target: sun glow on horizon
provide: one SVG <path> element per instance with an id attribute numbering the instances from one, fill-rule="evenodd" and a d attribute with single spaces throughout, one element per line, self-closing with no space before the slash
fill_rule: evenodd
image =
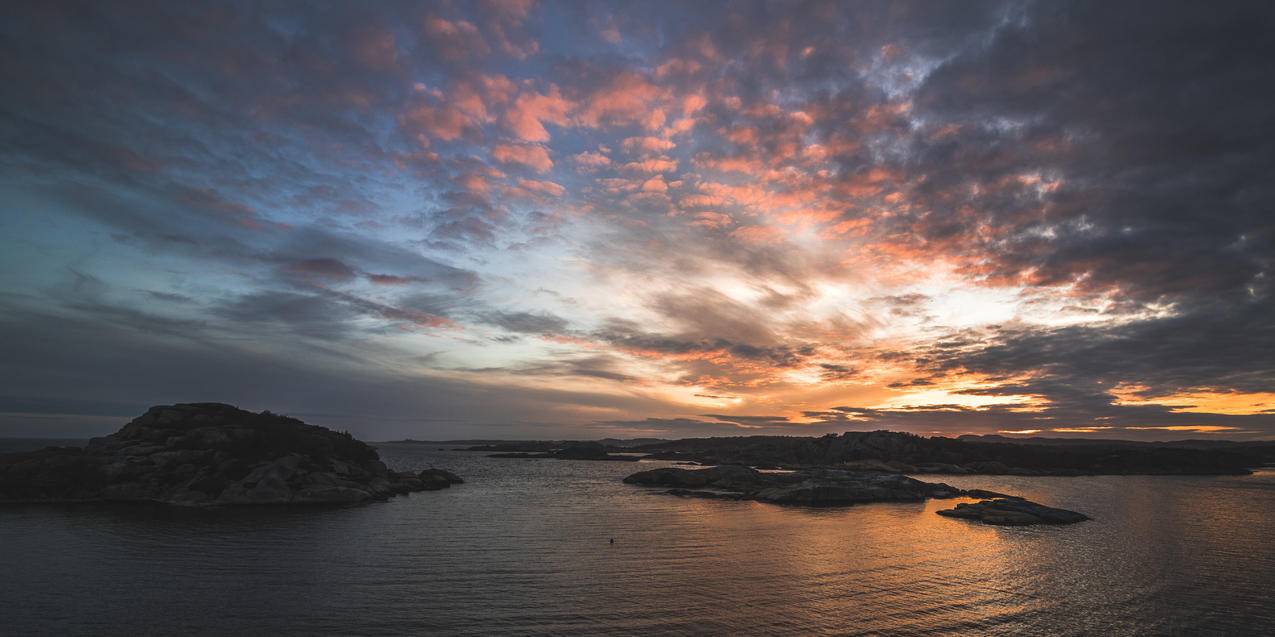
<path id="1" fill-rule="evenodd" d="M 1168 407 L 1175 413 L 1213 413 L 1231 415 L 1254 415 L 1275 412 L 1275 392 L 1203 391 L 1193 391 L 1147 396 L 1143 395 L 1150 390 L 1145 386 L 1134 384 L 1120 384 L 1110 390 L 1111 394 L 1117 398 L 1114 404 L 1134 406 L 1161 405 Z"/>

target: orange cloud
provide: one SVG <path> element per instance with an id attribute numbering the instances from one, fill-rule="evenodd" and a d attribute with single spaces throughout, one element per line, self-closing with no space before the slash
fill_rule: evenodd
<path id="1" fill-rule="evenodd" d="M 611 161 L 607 156 L 598 152 L 590 151 L 585 151 L 574 156 L 573 159 L 579 166 L 587 168 L 597 168 L 610 165 Z"/>
<path id="2" fill-rule="evenodd" d="M 1237 415 L 1252 415 L 1268 413 L 1275 409 L 1275 392 L 1249 392 L 1227 391 L 1188 391 L 1159 395 L 1147 395 L 1149 387 L 1133 384 L 1123 383 L 1111 389 L 1109 393 L 1116 397 L 1114 404 L 1130 406 L 1161 405 L 1176 413 L 1207 413 Z"/>
<path id="3" fill-rule="evenodd" d="M 694 221 L 690 224 L 697 227 L 712 228 L 719 228 L 727 226 L 733 223 L 732 217 L 726 214 L 710 211 L 696 213 Z"/>
<path id="4" fill-rule="evenodd" d="M 525 190 L 532 192 L 557 197 L 563 196 L 565 188 L 559 184 L 551 181 L 521 179 L 516 183 Z"/>
<path id="5" fill-rule="evenodd" d="M 676 171 L 678 166 L 678 161 L 665 157 L 660 157 L 631 162 L 624 165 L 624 169 L 630 172 L 645 173 L 663 173 Z"/>
<path id="6" fill-rule="evenodd" d="M 605 86 L 595 91 L 584 100 L 584 104 L 577 117 L 581 124 L 595 128 L 605 123 L 623 124 L 628 123 L 640 123 L 649 129 L 657 128 L 663 124 L 665 116 L 658 103 L 667 97 L 667 92 L 635 72 L 621 72 L 614 77 Z"/>
<path id="7" fill-rule="evenodd" d="M 739 228 L 732 232 L 732 236 L 746 243 L 757 245 L 765 245 L 781 243 L 784 239 L 784 235 L 783 231 L 775 227 L 763 226 L 747 226 Z"/>
<path id="8" fill-rule="evenodd" d="M 625 150 L 629 152 L 656 153 L 666 152 L 675 148 L 676 144 L 671 141 L 657 137 L 643 136 L 645 137 L 628 137 L 621 143 Z"/>
<path id="9" fill-rule="evenodd" d="M 557 86 L 551 86 L 547 94 L 541 94 L 534 91 L 528 91 L 521 93 L 505 114 L 506 126 L 521 140 L 531 142 L 549 142 L 550 136 L 544 125 L 545 121 L 562 127 L 569 123 L 568 115 L 575 106 L 562 96 Z"/>
<path id="10" fill-rule="evenodd" d="M 498 144 L 491 149 L 491 157 L 502 164 L 517 164 L 525 166 L 542 173 L 547 172 L 553 168 L 554 162 L 550 159 L 547 148 L 537 144 Z"/>
<path id="11" fill-rule="evenodd" d="M 661 175 L 657 175 L 649 179 L 642 184 L 641 190 L 645 192 L 657 192 L 662 193 L 668 191 L 668 187 Z"/>

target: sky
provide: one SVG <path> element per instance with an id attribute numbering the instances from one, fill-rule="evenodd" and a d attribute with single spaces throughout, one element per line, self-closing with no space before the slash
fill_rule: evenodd
<path id="1" fill-rule="evenodd" d="M 677 437 L 894 430 L 930 435 L 988 434 L 1131 439 L 1275 439 L 1275 11 L 1269 3 L 1133 2 L 508 2 L 247 3 L 7 2 L 0 10 L 0 435 L 56 437 L 108 434 L 153 403 L 216 401 L 279 412 L 374 439 Z"/>

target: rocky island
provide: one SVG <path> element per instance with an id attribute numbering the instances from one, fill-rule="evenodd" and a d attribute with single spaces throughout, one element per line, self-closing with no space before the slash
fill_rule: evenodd
<path id="1" fill-rule="evenodd" d="M 1089 520 L 1088 516 L 1072 511 L 1049 507 L 1028 501 L 1020 497 L 1002 496 L 989 500 L 985 500 L 975 503 L 959 503 L 953 509 L 941 510 L 935 513 L 948 517 L 967 519 L 982 522 L 986 524 L 1016 526 L 1038 524 L 1069 524 Z"/>
<path id="2" fill-rule="evenodd" d="M 446 488 L 464 481 L 447 470 L 431 469 L 415 473 L 390 471 L 381 461 L 375 449 L 349 435 L 267 412 L 253 413 L 220 403 L 195 403 L 153 407 L 114 434 L 91 440 L 86 448 L 54 447 L 32 452 L 0 455 L 0 503 L 114 501 L 142 501 L 184 506 L 351 503 L 379 500 L 405 493 Z"/>
<path id="3" fill-rule="evenodd" d="M 964 490 L 942 483 L 929 483 L 895 473 L 856 471 L 833 468 L 816 468 L 783 473 L 762 472 L 743 465 L 722 465 L 704 469 L 661 468 L 639 472 L 624 478 L 625 483 L 653 487 L 670 487 L 664 493 L 678 496 L 738 500 L 752 500 L 776 504 L 820 507 L 843 506 L 876 502 L 919 502 L 928 498 L 943 499 L 961 497 L 996 498 L 975 504 L 959 503 L 955 509 L 940 511 L 941 515 L 970 519 L 990 524 L 1018 525 L 1031 524 L 1065 524 L 1088 520 L 1083 514 L 1039 505 L 1020 498 L 981 490 Z"/>

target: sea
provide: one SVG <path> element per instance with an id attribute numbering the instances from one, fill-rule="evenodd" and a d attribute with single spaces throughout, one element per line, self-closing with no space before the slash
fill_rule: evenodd
<path id="1" fill-rule="evenodd" d="M 935 515 L 952 500 L 809 509 L 749 502 L 681 498 L 622 483 L 624 475 L 670 463 L 498 458 L 433 444 L 392 443 L 377 446 L 385 462 L 396 469 L 448 468 L 463 476 L 465 484 L 361 506 L 192 510 L 146 505 L 0 506 L 0 635 L 1275 635 L 1275 471 L 1216 477 L 1115 476 L 1083 477 L 918 476 L 960 487 L 991 489 L 1086 513 L 1094 519 L 1070 526 L 996 527 Z"/>

